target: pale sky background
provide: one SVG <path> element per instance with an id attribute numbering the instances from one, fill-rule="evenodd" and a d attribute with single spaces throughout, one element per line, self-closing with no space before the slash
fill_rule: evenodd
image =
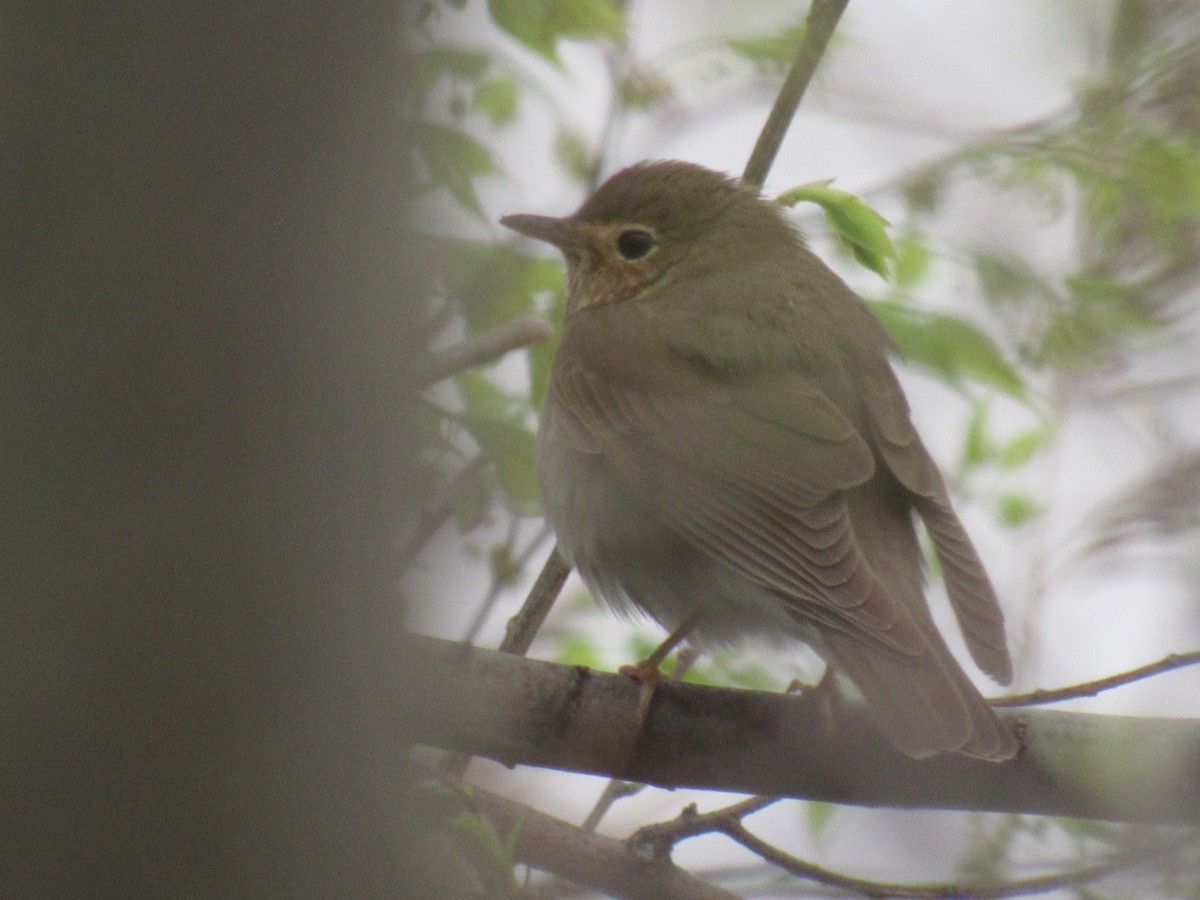
<path id="1" fill-rule="evenodd" d="M 768 195 L 808 181 L 835 177 L 837 187 L 866 195 L 888 216 L 890 198 L 873 190 L 989 131 L 1027 124 L 1064 110 L 1081 82 L 1102 62 L 1112 5 L 1098 0 L 853 0 L 767 181 Z M 992 575 L 1009 617 L 1020 688 L 1054 687 L 1103 676 L 1200 646 L 1197 604 L 1178 558 L 1148 542 L 1101 561 L 1072 562 L 1082 524 L 1162 458 L 1161 434 L 1137 407 L 1095 403 L 1068 417 L 1053 451 L 1004 487 L 1022 487 L 1049 506 L 1045 519 L 1017 532 L 1003 530 L 985 508 L 958 503 Z M 666 113 L 636 116 L 619 133 L 605 175 L 642 158 L 681 158 L 739 174 L 774 97 L 775 86 L 728 91 L 737 78 L 713 79 L 711 60 L 682 57 L 678 49 L 717 35 L 767 33 L 802 19 L 807 3 L 640 0 L 632 4 L 635 54 L 648 61 L 676 58 L 665 70 L 682 89 Z M 788 802 L 747 821 L 756 831 L 788 849 L 868 878 L 929 880 L 951 877 L 971 819 L 959 813 L 889 812 L 842 808 L 815 848 L 807 841 L 802 806 Z M 1069 217 L 1056 220 L 1043 208 L 970 184 L 952 194 L 937 233 L 959 246 L 974 242 L 1017 251 L 1045 275 L 1065 274 L 1075 256 Z M 553 117 L 537 99 L 522 103 L 520 124 L 500 133 L 501 165 L 511 176 L 486 183 L 482 198 L 492 220 L 513 212 L 568 214 L 584 199 L 553 163 Z M 599 52 L 588 46 L 563 44 L 566 76 L 482 26 L 483 4 L 470 4 L 462 19 L 448 19 L 440 26 L 450 42 L 491 43 L 515 68 L 534 73 L 581 134 L 596 139 L 607 116 L 607 78 Z M 481 567 L 461 558 L 452 526 L 439 535 L 412 581 L 414 628 L 440 636 L 460 638 L 485 586 Z M 579 822 L 604 784 L 600 779 L 479 764 L 472 774 L 517 797 L 537 796 L 546 811 Z M 1200 717 L 1200 671 L 1167 675 L 1062 708 L 1113 713 Z M 901 370 L 918 427 L 938 459 L 953 464 L 967 411 L 964 401 L 930 378 Z M 949 263 L 939 266 L 923 296 L 929 304 L 987 323 L 974 280 L 965 268 Z M 690 796 L 651 789 L 617 806 L 600 830 L 622 838 L 640 824 L 674 816 Z M 753 859 L 723 838 L 703 838 L 678 845 L 675 861 L 692 869 Z M 1178 403 L 1169 423 L 1175 439 L 1200 443 L 1200 402 Z M 822 252 L 827 260 L 867 297 L 884 293 L 877 277 Z M 620 647 L 631 626 L 597 610 L 581 620 Z M 480 641 L 495 646 L 524 589 L 504 598 Z M 937 593 L 931 590 L 935 613 L 956 650 L 962 646 Z M 1027 413 L 1015 408 L 998 425 L 1014 434 L 1033 423 Z M 730 794 L 700 797 L 702 811 L 734 800 Z M 821 252 L 819 216 L 802 219 Z M 999 692 L 967 663 L 967 670 L 985 692 Z M 1089 385 L 1064 383 L 1057 388 L 1075 397 Z M 466 231 L 489 236 L 483 225 L 464 221 Z M 503 369 L 519 384 L 521 365 Z M 544 560 L 544 550 L 531 566 L 530 579 Z"/>

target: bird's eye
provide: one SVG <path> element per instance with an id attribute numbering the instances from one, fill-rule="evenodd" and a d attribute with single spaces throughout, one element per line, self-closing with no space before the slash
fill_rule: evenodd
<path id="1" fill-rule="evenodd" d="M 637 261 L 647 256 L 654 247 L 656 243 L 654 235 L 644 229 L 628 229 L 619 235 L 617 241 L 617 250 L 624 259 L 630 261 Z"/>

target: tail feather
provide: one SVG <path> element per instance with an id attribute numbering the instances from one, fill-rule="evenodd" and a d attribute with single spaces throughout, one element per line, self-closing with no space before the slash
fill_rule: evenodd
<path id="1" fill-rule="evenodd" d="M 862 693 L 883 733 L 904 753 L 920 758 L 939 752 L 958 752 L 992 761 L 1010 760 L 1020 747 L 1011 731 L 1003 724 L 955 662 L 939 638 L 928 654 L 916 658 L 890 653 L 839 632 L 826 631 L 821 635 L 832 665 L 854 683 Z"/>
<path id="2" fill-rule="evenodd" d="M 921 498 L 915 504 L 933 542 L 942 570 L 951 605 L 972 657 L 980 668 L 1002 684 L 1008 684 L 1012 678 L 1012 665 L 1005 635 L 1004 617 L 993 587 L 974 546 L 953 509 L 947 504 Z"/>
<path id="3" fill-rule="evenodd" d="M 958 752 L 994 761 L 1011 759 L 1018 750 L 1018 742 L 990 708 L 954 658 L 938 630 L 925 600 L 921 553 L 916 537 L 912 513 L 914 499 L 928 526 L 947 571 L 947 584 L 973 656 L 993 676 L 1004 677 L 1010 672 L 1002 615 L 984 570 L 953 510 L 947 505 L 929 513 L 924 507 L 934 504 L 909 492 L 884 472 L 848 495 L 856 537 L 880 585 L 895 600 L 895 608 L 914 625 L 916 652 L 896 653 L 861 634 L 825 627 L 821 632 L 831 663 L 856 684 L 870 706 L 882 730 L 907 754 L 919 757 L 938 752 Z"/>

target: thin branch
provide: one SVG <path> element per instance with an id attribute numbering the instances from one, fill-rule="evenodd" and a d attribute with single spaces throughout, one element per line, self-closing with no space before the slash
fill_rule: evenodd
<path id="1" fill-rule="evenodd" d="M 472 459 L 456 476 L 435 505 L 423 511 L 401 553 L 401 559 L 406 563 L 411 561 L 454 512 L 455 504 L 462 490 L 489 465 L 487 458 L 481 454 Z"/>
<path id="2" fill-rule="evenodd" d="M 698 814 L 693 803 L 684 809 L 675 820 L 640 828 L 630 840 L 630 844 L 657 857 L 667 858 L 675 844 L 688 838 L 715 832 L 722 833 L 770 863 L 797 877 L 869 897 L 926 898 L 961 897 L 982 900 L 1039 893 L 1092 881 L 1116 871 L 1176 853 L 1196 843 L 1198 835 L 1193 828 L 1172 841 L 1140 846 L 1112 854 L 1102 862 L 1056 873 L 984 884 L 954 883 L 932 884 L 900 884 L 861 879 L 830 870 L 787 853 L 760 839 L 745 827 L 742 819 L 782 799 L 778 797 L 754 797 L 704 814 Z"/>
<path id="3" fill-rule="evenodd" d="M 986 900 L 1043 893 L 1058 889 L 1085 884 L 1118 871 L 1152 862 L 1175 854 L 1196 843 L 1197 835 L 1193 829 L 1173 840 L 1114 853 L 1101 862 L 1057 873 L 985 884 L 953 883 L 929 884 L 900 884 L 861 879 L 830 870 L 786 853 L 752 834 L 737 819 L 723 825 L 721 830 L 742 846 L 793 875 L 868 897 L 879 898 L 915 898 L 919 900 L 939 900 L 948 896 L 965 900 Z"/>
<path id="4" fill-rule="evenodd" d="M 731 822 L 735 822 L 786 798 L 776 796 L 756 796 L 707 813 L 697 813 L 695 803 L 686 806 L 675 819 L 641 827 L 630 839 L 630 843 L 639 849 L 643 848 L 654 855 L 666 857 L 675 844 L 687 838 L 706 833 L 723 830 Z"/>
<path id="5" fill-rule="evenodd" d="M 600 132 L 599 142 L 593 157 L 585 187 L 589 194 L 598 187 L 614 142 L 621 114 L 624 110 L 622 87 L 634 55 L 633 47 L 627 32 L 625 41 L 616 43 L 607 57 L 607 72 L 610 82 L 610 94 L 604 122 Z M 628 0 L 615 0 L 616 7 L 628 17 Z"/>
<path id="6" fill-rule="evenodd" d="M 432 354 L 425 380 L 427 384 L 431 385 L 469 369 L 495 361 L 512 351 L 538 342 L 550 336 L 552 327 L 545 321 L 534 317 L 526 317 L 509 322 L 483 334 L 472 337 L 454 346 Z"/>
<path id="7" fill-rule="evenodd" d="M 645 785 L 629 782 L 619 779 L 609 779 L 600 796 L 580 827 L 585 832 L 594 834 L 600 822 L 610 809 L 618 800 L 635 795 L 644 789 Z M 556 897 L 561 895 L 568 883 L 561 879 L 553 878 L 541 886 L 538 896 Z"/>
<path id="8" fill-rule="evenodd" d="M 1048 704 L 1070 699 L 1095 696 L 1104 691 L 1172 670 L 1200 663 L 1200 651 L 1192 651 L 1187 653 L 1171 654 L 1157 662 L 1104 678 L 1058 689 L 1039 689 L 1027 693 L 1003 696 L 989 699 L 988 703 L 994 707 L 1023 707 Z"/>
<path id="9" fill-rule="evenodd" d="M 754 187 L 762 186 L 804 94 L 843 12 L 850 0 L 813 0 L 807 20 L 804 36 L 795 59 L 753 150 L 742 177 L 743 182 Z"/>
<path id="10" fill-rule="evenodd" d="M 556 546 L 552 549 L 521 610 L 509 621 L 504 639 L 500 647 L 500 652 L 522 656 L 527 652 L 559 594 L 571 570 Z"/>
<path id="11" fill-rule="evenodd" d="M 586 831 L 591 832 L 595 831 L 603 817 L 616 801 L 638 794 L 644 789 L 645 785 L 618 779 L 610 779 L 601 795 L 581 826 Z"/>
<path id="12" fill-rule="evenodd" d="M 474 618 L 464 633 L 463 641 L 474 642 L 496 603 L 508 585 L 504 574 L 498 572 L 493 574 L 488 591 L 480 602 Z M 552 535 L 552 530 L 546 524 L 538 532 L 525 548 L 511 560 L 513 570 L 523 572 L 531 559 Z M 514 534 L 508 550 L 515 541 Z"/>
<path id="13" fill-rule="evenodd" d="M 485 816 L 502 836 L 511 841 L 514 861 L 551 873 L 572 882 L 589 886 L 614 897 L 638 900 L 737 900 L 737 896 L 701 880 L 667 861 L 651 859 L 639 854 L 622 841 L 588 832 L 567 822 L 478 787 L 469 786 L 444 774 L 433 775 L 454 789 L 469 807 Z"/>

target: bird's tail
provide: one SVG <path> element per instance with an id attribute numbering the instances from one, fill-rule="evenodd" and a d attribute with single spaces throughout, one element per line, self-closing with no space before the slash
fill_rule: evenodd
<path id="1" fill-rule="evenodd" d="M 958 752 L 992 761 L 1012 759 L 1019 747 L 1013 734 L 996 715 L 958 665 L 938 635 L 928 636 L 930 644 L 926 655 L 912 657 L 869 644 L 840 631 L 826 630 L 822 637 L 826 654 L 834 668 L 848 677 L 863 694 L 881 730 L 903 753 L 920 758 L 939 752 Z"/>

